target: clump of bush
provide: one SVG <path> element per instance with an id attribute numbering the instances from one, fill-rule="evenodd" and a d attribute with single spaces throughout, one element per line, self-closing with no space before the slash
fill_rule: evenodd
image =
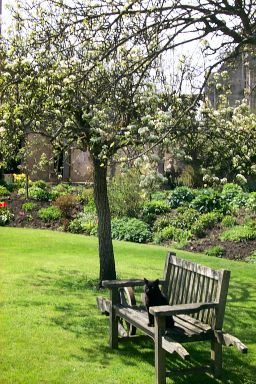
<path id="1" fill-rule="evenodd" d="M 247 207 L 253 211 L 256 212 L 256 192 L 251 192 L 249 195 L 247 202 Z"/>
<path id="2" fill-rule="evenodd" d="M 0 198 L 6 198 L 10 196 L 10 191 L 7 189 L 8 188 L 2 185 L 0 185 Z"/>
<path id="3" fill-rule="evenodd" d="M 120 174 L 112 178 L 108 186 L 109 198 L 111 212 L 113 216 L 120 217 L 137 217 L 144 199 L 140 185 L 140 175 L 138 171 L 135 170 L 131 170 L 125 173 Z"/>
<path id="4" fill-rule="evenodd" d="M 25 212 L 29 212 L 32 211 L 37 208 L 37 204 L 33 202 L 27 202 L 22 204 L 22 208 Z"/>
<path id="5" fill-rule="evenodd" d="M 223 241 L 238 241 L 236 242 L 242 241 L 251 240 L 256 238 L 256 230 L 253 228 L 249 226 L 245 225 L 244 226 L 240 225 L 241 226 L 235 226 L 225 231 L 220 235 L 220 239 Z"/>
<path id="6" fill-rule="evenodd" d="M 227 216 L 224 216 L 221 222 L 221 225 L 224 227 L 230 228 L 235 226 L 237 224 L 236 219 L 235 217 L 230 215 L 225 215 Z"/>
<path id="7" fill-rule="evenodd" d="M 217 245 L 207 249 L 206 251 L 205 249 L 205 253 L 209 256 L 222 257 L 224 256 L 226 251 L 225 251 L 224 247 L 220 246 Z"/>
<path id="8" fill-rule="evenodd" d="M 237 197 L 243 195 L 244 192 L 243 191 L 242 187 L 236 184 L 232 183 L 228 183 L 224 185 L 222 190 L 221 195 L 223 199 L 230 203 L 231 202 Z"/>
<path id="9" fill-rule="evenodd" d="M 148 225 L 141 220 L 134 218 L 114 218 L 112 221 L 112 238 L 118 240 L 122 240 L 134 242 L 143 243 L 147 242 L 151 240 L 151 233 Z"/>
<path id="10" fill-rule="evenodd" d="M 75 206 L 76 206 L 77 200 L 76 196 L 69 194 L 65 194 L 67 195 L 64 195 L 57 197 L 53 204 L 60 209 L 61 212 L 63 217 L 65 218 L 69 218 L 72 216 L 72 212 Z"/>
<path id="11" fill-rule="evenodd" d="M 29 189 L 29 197 L 35 200 L 42 201 L 49 201 L 51 197 L 51 196 L 50 192 L 46 189 L 38 187 L 34 185 L 30 188 Z"/>
<path id="12" fill-rule="evenodd" d="M 220 210 L 224 211 L 228 210 L 228 204 L 224 202 L 223 201 L 219 193 L 216 191 L 210 188 L 206 189 L 204 189 L 198 192 L 197 196 L 196 196 L 190 204 L 191 207 L 195 209 L 199 212 L 201 213 L 205 213 L 210 212 L 216 210 Z"/>
<path id="13" fill-rule="evenodd" d="M 40 188 L 46 190 L 48 189 L 46 182 L 42 180 L 36 180 L 38 181 L 34 181 L 32 185 L 34 187 Z"/>
<path id="14" fill-rule="evenodd" d="M 174 209 L 185 204 L 187 204 L 189 203 L 195 198 L 196 194 L 194 190 L 190 188 L 185 186 L 181 186 L 174 189 L 170 194 L 169 198 L 168 198 L 170 206 L 170 207 Z"/>
<path id="15" fill-rule="evenodd" d="M 82 213 L 78 214 L 76 218 L 71 221 L 70 222 L 68 226 L 68 231 L 75 233 L 89 235 L 96 235 L 97 233 L 97 228 L 98 224 L 97 221 L 97 217 L 95 213 L 89 212 L 85 213 L 81 212 Z"/>
<path id="16" fill-rule="evenodd" d="M 54 200 L 59 197 L 62 196 L 64 196 L 68 194 L 71 194 L 73 190 L 73 187 L 70 185 L 66 183 L 60 183 L 52 187 L 51 192 L 51 196 L 53 201 Z"/>
<path id="17" fill-rule="evenodd" d="M 94 200 L 94 193 L 92 188 L 83 188 L 78 191 L 78 199 L 81 203 L 88 204 L 89 202 Z"/>
<path id="18" fill-rule="evenodd" d="M 186 207 L 179 207 L 176 211 L 176 215 L 172 216 L 172 219 L 170 220 L 170 224 L 177 228 L 186 229 L 190 229 L 195 222 L 199 219 L 200 215 L 195 209 Z"/>
<path id="19" fill-rule="evenodd" d="M 50 206 L 46 208 L 41 208 L 38 212 L 38 214 L 39 218 L 45 221 L 57 220 L 61 218 L 61 211 L 58 207 L 54 206 Z"/>
<path id="20" fill-rule="evenodd" d="M 199 216 L 198 220 L 191 226 L 191 231 L 193 235 L 200 238 L 205 236 L 206 235 L 206 231 L 210 229 L 213 229 L 222 218 L 224 216 L 219 212 L 209 212 Z"/>
<path id="21" fill-rule="evenodd" d="M 166 213 L 170 211 L 170 207 L 169 207 L 168 203 L 162 200 L 150 200 L 152 201 L 148 201 L 143 204 L 139 215 L 140 219 L 151 225 L 153 224 L 157 216 Z"/>
<path id="22" fill-rule="evenodd" d="M 154 234 L 153 241 L 158 244 L 162 242 L 170 241 L 174 241 L 178 243 L 181 243 L 185 244 L 191 237 L 191 233 L 189 230 L 185 230 L 180 228 L 177 228 L 172 225 L 170 225 L 160 230 Z"/>
<path id="23" fill-rule="evenodd" d="M 13 218 L 14 216 L 10 211 L 8 208 L 4 207 L 5 208 L 0 207 L 0 226 L 4 226 L 8 224 Z"/>

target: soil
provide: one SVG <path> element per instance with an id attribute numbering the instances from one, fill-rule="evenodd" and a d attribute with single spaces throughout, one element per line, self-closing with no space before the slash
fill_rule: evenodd
<path id="1" fill-rule="evenodd" d="M 8 207 L 14 215 L 14 219 L 8 225 L 12 227 L 23 227 L 43 229 L 64 230 L 68 223 L 77 213 L 83 209 L 83 205 L 77 205 L 72 213 L 72 217 L 68 219 L 61 219 L 59 220 L 46 222 L 38 218 L 38 209 L 49 206 L 49 202 L 44 202 L 36 201 L 37 208 L 29 213 L 22 210 L 22 205 L 25 201 L 16 195 L 12 195 L 8 202 Z M 250 240 L 242 242 L 223 241 L 219 240 L 219 237 L 221 230 L 216 228 L 208 232 L 206 238 L 194 240 L 187 244 L 183 249 L 194 252 L 204 252 L 208 249 L 214 246 L 219 246 L 224 247 L 225 253 L 222 257 L 233 260 L 241 260 L 246 261 L 256 250 L 256 240 Z M 245 215 L 245 213 L 241 212 L 238 218 L 238 223 L 242 223 Z M 34 204 L 36 200 L 25 200 L 33 202 Z"/>

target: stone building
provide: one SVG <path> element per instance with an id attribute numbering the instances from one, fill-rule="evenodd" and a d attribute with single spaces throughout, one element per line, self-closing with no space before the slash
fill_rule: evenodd
<path id="1" fill-rule="evenodd" d="M 222 85 L 231 92 L 228 97 L 230 102 L 231 106 L 234 106 L 237 100 L 247 99 L 249 105 L 252 111 L 256 111 L 256 54 L 248 53 L 246 52 L 237 57 L 232 61 L 226 64 L 223 64 L 218 72 L 227 72 L 227 78 L 224 80 L 222 80 Z M 216 107 L 217 105 L 218 96 L 224 91 L 222 90 L 218 90 L 216 86 L 207 84 L 205 93 L 209 98 L 213 106 Z M 213 77 L 214 77 L 214 73 L 209 82 L 210 84 Z"/>

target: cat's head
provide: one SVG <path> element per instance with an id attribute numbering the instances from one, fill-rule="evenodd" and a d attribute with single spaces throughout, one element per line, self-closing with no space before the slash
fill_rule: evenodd
<path id="1" fill-rule="evenodd" d="M 150 281 L 145 278 L 144 279 L 145 285 L 144 290 L 145 294 L 149 296 L 149 297 L 153 295 L 157 292 L 159 292 L 159 279 L 153 280 L 155 281 Z"/>

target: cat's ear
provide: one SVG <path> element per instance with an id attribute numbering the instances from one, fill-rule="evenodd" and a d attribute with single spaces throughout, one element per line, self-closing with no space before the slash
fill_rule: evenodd
<path id="1" fill-rule="evenodd" d="M 149 281 L 145 278 L 144 277 L 144 281 L 146 285 L 147 285 Z"/>
<path id="2" fill-rule="evenodd" d="M 154 282 L 155 285 L 158 285 L 159 283 L 159 279 L 156 279 Z"/>

